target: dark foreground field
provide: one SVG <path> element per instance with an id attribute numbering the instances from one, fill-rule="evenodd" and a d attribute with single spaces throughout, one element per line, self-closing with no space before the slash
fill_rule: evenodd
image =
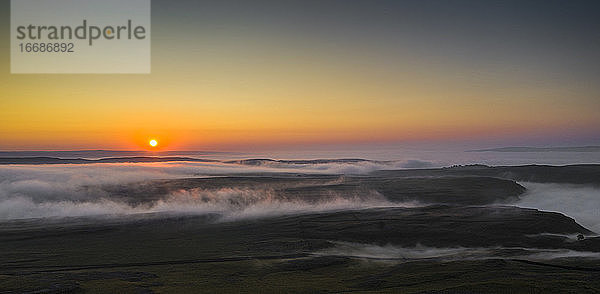
<path id="1" fill-rule="evenodd" d="M 513 180 L 598 185 L 600 167 L 596 166 L 551 168 L 531 166 L 512 168 L 457 167 L 452 169 L 400 171 L 383 171 L 361 176 L 267 174 L 209 178 L 165 180 L 123 185 L 109 185 L 84 188 L 89 195 L 105 195 L 136 207 L 148 206 L 174 193 L 221 191 L 225 188 L 245 193 L 226 199 L 230 209 L 244 211 L 244 214 L 202 213 L 150 213 L 113 216 L 15 220 L 0 222 L 0 293 L 338 293 L 598 293 L 600 289 L 600 237 L 563 214 L 516 207 L 514 203 L 526 190 Z M 277 210 L 254 215 L 247 210 L 264 208 L 265 199 L 248 196 L 268 194 L 268 201 L 312 208 L 283 213 Z M 314 208 L 343 200 L 369 203 L 374 205 L 320 210 Z M 215 201 L 201 192 L 198 197 L 207 197 L 206 202 Z M 570 175 L 575 170 L 580 176 Z"/>

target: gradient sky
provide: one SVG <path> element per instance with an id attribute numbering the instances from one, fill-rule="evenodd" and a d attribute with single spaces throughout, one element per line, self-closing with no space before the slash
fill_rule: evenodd
<path id="1" fill-rule="evenodd" d="M 600 1 L 329 1 L 184 1 L 152 0 L 152 75 L 10 75 L 9 0 L 0 0 L 0 150 L 44 149 L 141 149 L 149 138 L 157 138 L 164 149 L 243 149 L 249 146 L 382 142 L 457 142 L 532 145 L 600 144 Z"/>

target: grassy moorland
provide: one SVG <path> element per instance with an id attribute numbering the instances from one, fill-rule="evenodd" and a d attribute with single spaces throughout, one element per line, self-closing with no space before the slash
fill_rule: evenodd
<path id="1" fill-rule="evenodd" d="M 128 185 L 117 185 L 85 188 L 91 190 L 100 189 L 115 198 L 134 205 L 146 205 L 176 191 L 211 190 L 233 187 L 247 191 L 268 191 L 282 203 L 311 203 L 317 205 L 329 197 L 346 197 L 355 201 L 366 200 L 361 195 L 377 195 L 392 204 L 419 201 L 428 205 L 369 207 L 272 213 L 239 217 L 224 217 L 218 213 L 192 214 L 149 213 L 136 215 L 15 220 L 0 222 L 0 293 L 335 293 L 546 293 L 558 291 L 568 293 L 597 293 L 600 289 L 600 238 L 563 214 L 516 207 L 510 204 L 524 192 L 524 188 L 510 179 L 520 175 L 513 173 L 501 177 L 485 168 L 483 174 L 454 172 L 450 175 L 425 176 L 426 171 L 385 171 L 366 176 L 347 177 L 304 175 L 261 175 L 192 179 L 161 180 Z M 232 207 L 252 205 L 253 199 L 231 197 Z M 430 170 L 432 174 L 449 172 L 444 170 Z M 578 233 L 586 237 L 577 241 Z"/>

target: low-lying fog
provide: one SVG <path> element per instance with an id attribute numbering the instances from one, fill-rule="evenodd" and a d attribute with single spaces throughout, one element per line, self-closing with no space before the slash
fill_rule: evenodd
<path id="1" fill-rule="evenodd" d="M 422 259 L 432 259 L 449 261 L 458 260 L 472 260 L 496 258 L 525 258 L 531 260 L 549 260 L 559 258 L 570 258 L 574 257 L 600 259 L 600 253 L 596 252 L 577 251 L 565 249 L 547 249 L 533 248 L 511 247 L 497 247 L 475 248 L 460 247 L 452 248 L 437 248 L 418 245 L 414 247 L 400 247 L 391 245 L 381 246 L 376 245 L 345 242 L 334 242 L 335 246 L 316 252 L 315 255 L 328 256 L 341 256 L 383 261 L 396 261 L 398 262 Z"/>
<path id="2" fill-rule="evenodd" d="M 600 233 L 600 189 L 596 187 L 576 185 L 560 184 L 551 184 L 531 183 L 519 183 L 528 189 L 516 204 L 521 207 L 534 208 L 546 211 L 560 212 L 573 218 L 580 224 L 596 233 Z"/>
<path id="3" fill-rule="evenodd" d="M 28 218 L 62 217 L 104 215 L 122 215 L 142 213 L 169 212 L 190 214 L 219 213 L 228 218 L 346 209 L 391 206 L 395 207 L 416 205 L 412 203 L 401 204 L 391 203 L 377 193 L 356 199 L 345 197 L 333 197 L 324 202 L 310 203 L 298 201 L 278 201 L 269 189 L 241 189 L 234 187 L 215 190 L 205 190 L 177 191 L 155 202 L 138 205 L 131 205 L 115 199 L 101 189 L 88 189 L 89 186 L 132 183 L 146 180 L 220 176 L 231 174 L 240 174 L 270 172 L 326 174 L 350 173 L 354 174 L 365 173 L 384 167 L 382 164 L 368 162 L 288 166 L 247 166 L 235 164 L 215 163 L 197 163 L 180 162 L 174 163 L 100 164 L 66 165 L 14 165 L 0 166 L 0 220 Z"/>
<path id="4" fill-rule="evenodd" d="M 310 203 L 277 200 L 270 190 L 240 189 L 235 187 L 213 190 L 177 191 L 155 202 L 138 205 L 130 205 L 113 198 L 101 190 L 85 188 L 93 185 L 124 184 L 153 179 L 169 179 L 191 177 L 204 177 L 251 173 L 274 172 L 325 174 L 364 174 L 381 168 L 398 168 L 415 162 L 382 163 L 368 162 L 309 164 L 283 164 L 275 163 L 259 166 L 219 163 L 168 162 L 163 163 L 109 164 L 55 165 L 12 165 L 0 166 L 0 220 L 35 218 L 104 215 L 122 215 L 153 212 L 198 213 L 217 212 L 229 218 L 343 209 L 396 206 L 411 207 L 419 204 L 413 203 L 391 203 L 376 192 L 355 199 L 347 197 L 333 197 L 324 202 Z M 586 186 L 555 184 L 522 183 L 528 190 L 515 205 L 564 213 L 596 233 L 600 232 L 600 189 Z"/>

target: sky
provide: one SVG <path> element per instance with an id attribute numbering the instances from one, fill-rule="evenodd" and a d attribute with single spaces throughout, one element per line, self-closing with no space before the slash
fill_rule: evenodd
<path id="1" fill-rule="evenodd" d="M 238 150 L 279 146 L 421 142 L 439 145 L 461 142 L 476 147 L 495 145 L 600 145 L 600 1 L 344 1 L 340 0 L 266 1 L 182 1 L 152 0 L 152 74 L 10 74 L 10 1 L 0 0 L 0 150 L 145 149 L 150 138 L 158 139 L 161 150 Z"/>

